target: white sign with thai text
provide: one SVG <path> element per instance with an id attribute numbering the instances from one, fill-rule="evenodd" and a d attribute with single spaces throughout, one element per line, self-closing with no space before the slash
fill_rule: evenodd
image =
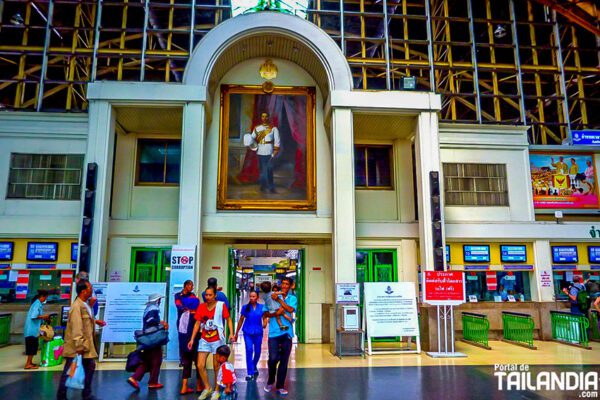
<path id="1" fill-rule="evenodd" d="M 371 283 L 364 283 L 364 303 L 366 310 L 367 333 L 369 337 L 419 336 L 419 332 L 416 299 L 414 283 L 410 282 L 383 282 Z"/>

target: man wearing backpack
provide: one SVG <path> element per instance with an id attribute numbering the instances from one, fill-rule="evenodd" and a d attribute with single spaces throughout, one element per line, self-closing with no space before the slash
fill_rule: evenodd
<path id="1" fill-rule="evenodd" d="M 568 295 L 570 301 L 571 309 L 571 314 L 581 315 L 585 315 L 589 308 L 589 295 L 586 290 L 585 286 L 581 282 L 581 278 L 578 276 L 573 276 L 573 285 L 571 285 L 567 291 L 566 287 L 563 292 Z"/>

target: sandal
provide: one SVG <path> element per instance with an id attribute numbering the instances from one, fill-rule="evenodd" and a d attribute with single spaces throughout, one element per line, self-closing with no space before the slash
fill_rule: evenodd
<path id="1" fill-rule="evenodd" d="M 180 391 L 180 395 L 185 395 L 189 394 L 194 393 L 194 390 L 190 388 L 188 388 L 184 391 Z"/>
<path id="2" fill-rule="evenodd" d="M 139 390 L 140 390 L 139 384 L 138 381 L 131 377 L 130 376 L 127 380 L 127 383 L 133 387 L 134 389 Z"/>
<path id="3" fill-rule="evenodd" d="M 39 367 L 39 366 L 35 364 L 30 364 L 32 365 L 26 366 L 23 368 L 27 370 L 32 369 L 38 369 Z"/>

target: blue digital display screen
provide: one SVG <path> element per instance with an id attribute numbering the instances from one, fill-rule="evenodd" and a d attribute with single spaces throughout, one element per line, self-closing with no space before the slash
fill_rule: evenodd
<path id="1" fill-rule="evenodd" d="M 450 261 L 450 246 L 448 245 L 445 246 L 446 254 L 446 262 L 449 263 Z"/>
<path id="2" fill-rule="evenodd" d="M 78 243 L 71 243 L 71 261 L 75 262 L 77 261 L 78 253 Z"/>
<path id="3" fill-rule="evenodd" d="M 464 262 L 490 262 L 490 250 L 489 245 L 463 245 L 464 257 Z"/>
<path id="4" fill-rule="evenodd" d="M 57 261 L 57 256 L 58 244 L 54 242 L 29 242 L 27 250 L 27 260 L 32 261 Z"/>
<path id="5" fill-rule="evenodd" d="M 592 263 L 596 264 L 600 264 L 600 246 L 588 246 L 588 254 L 589 262 Z"/>
<path id="6" fill-rule="evenodd" d="M 552 258 L 554 263 L 578 263 L 578 252 L 576 246 L 552 246 Z"/>
<path id="7" fill-rule="evenodd" d="M 523 262 L 527 262 L 526 245 L 501 245 L 501 261 L 506 263 Z"/>
<path id="8" fill-rule="evenodd" d="M 7 261 L 12 260 L 13 256 L 14 243 L 12 242 L 0 242 L 0 261 Z"/>

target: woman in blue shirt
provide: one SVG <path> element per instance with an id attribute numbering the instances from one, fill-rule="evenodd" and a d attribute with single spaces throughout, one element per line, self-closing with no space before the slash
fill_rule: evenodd
<path id="1" fill-rule="evenodd" d="M 252 290 L 249 295 L 249 303 L 242 307 L 240 319 L 236 331 L 234 340 L 237 341 L 239 331 L 243 327 L 246 356 L 247 374 L 246 381 L 254 380 L 258 375 L 257 365 L 261 354 L 261 346 L 263 338 L 263 331 L 266 326 L 268 319 L 265 315 L 268 311 L 263 304 L 258 303 L 258 293 Z"/>
<path id="2" fill-rule="evenodd" d="M 46 301 L 48 296 L 48 291 L 41 290 L 38 293 L 30 307 L 26 317 L 24 328 L 25 346 L 25 353 L 27 357 L 26 363 L 24 369 L 37 369 L 38 365 L 32 363 L 33 357 L 37 354 L 38 350 L 40 328 L 43 320 L 49 320 L 49 315 L 43 314 L 43 305 Z"/>

